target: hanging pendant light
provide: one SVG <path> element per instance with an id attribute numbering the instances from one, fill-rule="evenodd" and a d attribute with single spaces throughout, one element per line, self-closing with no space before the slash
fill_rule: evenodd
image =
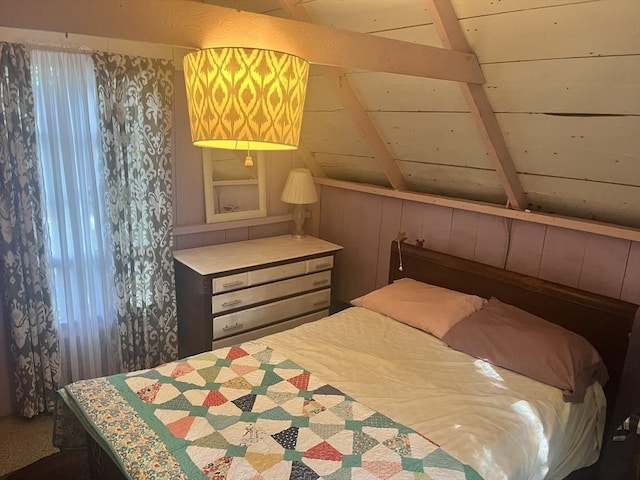
<path id="1" fill-rule="evenodd" d="M 309 68 L 308 62 L 296 56 L 276 51 L 247 48 L 224 47 L 199 50 L 186 55 L 183 61 L 186 85 L 189 116 L 193 144 L 197 146 L 238 150 L 292 150 L 298 148 Z"/>

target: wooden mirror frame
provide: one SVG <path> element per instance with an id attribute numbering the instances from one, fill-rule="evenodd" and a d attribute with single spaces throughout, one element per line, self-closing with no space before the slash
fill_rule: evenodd
<path id="1" fill-rule="evenodd" d="M 203 169 L 206 223 L 215 223 L 249 219 L 263 217 L 267 216 L 266 187 L 265 161 L 263 152 L 254 152 L 252 156 L 257 173 L 257 180 L 227 180 L 215 181 L 213 177 L 213 165 L 215 150 L 204 148 L 202 155 Z M 216 199 L 215 190 L 216 186 L 223 186 L 228 188 L 235 186 L 245 186 L 247 185 L 256 185 L 258 189 L 258 208 L 250 210 L 243 210 L 231 212 L 216 213 Z M 244 155 L 239 155 L 239 153 L 230 151 L 230 155 L 236 156 L 238 162 L 244 162 Z"/>

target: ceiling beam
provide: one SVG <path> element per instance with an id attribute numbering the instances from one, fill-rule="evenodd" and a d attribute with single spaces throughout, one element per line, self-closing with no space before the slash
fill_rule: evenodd
<path id="1" fill-rule="evenodd" d="M 337 67 L 321 66 L 319 68 L 330 86 L 335 92 L 356 126 L 364 136 L 374 156 L 378 162 L 393 189 L 402 191 L 407 190 L 406 182 L 395 160 L 361 102 L 343 70 Z M 300 4 L 299 0 L 280 0 L 280 4 L 285 11 L 296 20 L 313 24 L 313 20 L 304 6 Z"/>
<path id="2" fill-rule="evenodd" d="M 482 85 L 466 83 L 460 83 L 462 92 L 489 154 L 493 161 L 511 207 L 523 211 L 527 205 L 527 199 L 494 112 Z M 426 0 L 427 7 L 432 17 L 434 25 L 444 47 L 460 52 L 473 53 L 464 35 L 450 0 Z"/>
<path id="3" fill-rule="evenodd" d="M 195 1 L 153 0 L 0 0 L 0 26 L 98 36 L 192 48 L 227 46 L 265 48 L 281 51 L 299 56 L 315 64 L 393 73 L 474 83 L 483 83 L 484 79 L 475 55 L 334 28 L 227 8 Z"/>

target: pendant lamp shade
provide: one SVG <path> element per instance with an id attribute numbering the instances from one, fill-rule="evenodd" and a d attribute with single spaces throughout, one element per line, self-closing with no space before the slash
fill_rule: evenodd
<path id="1" fill-rule="evenodd" d="M 193 144 L 197 146 L 239 150 L 292 150 L 298 148 L 309 68 L 308 62 L 296 56 L 280 52 L 258 49 L 225 47 L 200 50 L 187 54 L 183 60 L 190 124 Z"/>

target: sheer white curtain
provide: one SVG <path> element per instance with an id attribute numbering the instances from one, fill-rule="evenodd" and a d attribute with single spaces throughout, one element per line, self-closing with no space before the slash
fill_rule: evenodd
<path id="1" fill-rule="evenodd" d="M 105 210 L 103 178 L 97 105 L 97 92 L 93 61 L 89 54 L 38 50 L 32 51 L 32 68 L 38 153 L 40 159 L 51 270 L 50 278 L 56 323 L 59 334 L 61 351 L 62 385 L 75 380 L 111 374 L 121 371 L 114 300 L 110 287 L 113 283 L 112 260 L 107 229 L 109 224 Z"/>

